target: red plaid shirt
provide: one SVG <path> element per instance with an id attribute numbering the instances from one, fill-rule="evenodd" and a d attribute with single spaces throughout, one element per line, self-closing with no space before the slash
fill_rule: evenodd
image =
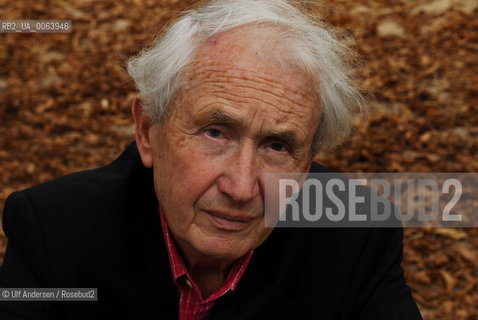
<path id="1" fill-rule="evenodd" d="M 205 299 L 201 295 L 199 288 L 190 275 L 174 242 L 170 234 L 162 210 L 160 213 L 161 223 L 166 244 L 173 278 L 178 289 L 180 298 L 179 305 L 179 320 L 203 320 L 207 319 L 217 300 L 229 291 L 234 291 L 239 281 L 248 265 L 253 253 L 252 250 L 235 262 L 224 283 L 221 288 Z"/>

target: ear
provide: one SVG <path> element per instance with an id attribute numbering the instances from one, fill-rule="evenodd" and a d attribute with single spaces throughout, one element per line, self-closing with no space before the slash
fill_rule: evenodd
<path id="1" fill-rule="evenodd" d="M 136 143 L 142 162 L 146 167 L 151 168 L 153 165 L 153 155 L 150 136 L 151 122 L 148 116 L 144 111 L 142 105 L 141 99 L 139 97 L 135 97 L 132 107 L 132 112 L 135 123 L 135 139 Z"/>

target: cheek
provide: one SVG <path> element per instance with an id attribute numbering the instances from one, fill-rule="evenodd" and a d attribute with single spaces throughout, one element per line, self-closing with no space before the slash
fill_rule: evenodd
<path id="1" fill-rule="evenodd" d="M 155 181 L 158 192 L 165 199 L 162 201 L 174 202 L 171 206 L 180 207 L 184 210 L 192 207 L 197 200 L 213 185 L 219 171 L 217 165 L 212 165 L 212 159 L 204 153 L 200 146 L 192 139 L 183 136 L 171 140 L 176 143 L 174 145 L 164 143 L 164 148 L 156 156 L 156 160 L 154 165 Z"/>

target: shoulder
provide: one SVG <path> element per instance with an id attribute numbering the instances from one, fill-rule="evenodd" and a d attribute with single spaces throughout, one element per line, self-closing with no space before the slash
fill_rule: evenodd
<path id="1" fill-rule="evenodd" d="M 113 203 L 119 203 L 127 201 L 134 184 L 139 179 L 147 179 L 148 171 L 141 163 L 135 144 L 130 144 L 116 160 L 106 166 L 96 169 L 73 173 L 29 188 L 12 194 L 7 201 L 7 205 L 17 205 L 28 202 L 36 211 L 41 212 L 44 218 L 50 216 L 57 219 L 64 217 L 71 219 L 76 215 L 81 216 L 86 216 L 107 207 L 111 207 Z"/>
<path id="2" fill-rule="evenodd" d="M 142 165 L 135 145 L 131 144 L 117 159 L 107 166 L 92 170 L 74 173 L 12 194 L 6 201 L 3 216 L 3 227 L 8 238 L 21 241 L 25 252 L 36 246 L 42 246 L 45 253 L 54 269 L 78 269 L 75 264 L 87 263 L 90 259 L 92 264 L 99 263 L 99 259 L 112 259 L 112 255 L 120 257 L 129 248 L 133 224 L 136 218 L 135 214 L 146 201 L 151 202 L 154 191 L 151 172 Z"/>
<path id="3" fill-rule="evenodd" d="M 349 223 L 328 223 L 324 222 L 298 223 L 288 223 L 274 232 L 281 240 L 281 246 L 290 248 L 289 252 L 296 260 L 301 255 L 299 259 L 308 263 L 302 263 L 302 267 L 310 266 L 315 269 L 319 264 L 323 268 L 332 267 L 328 272 L 333 273 L 339 270 L 343 272 L 358 272 L 357 268 L 363 264 L 364 268 L 372 272 L 374 263 L 388 259 L 388 263 L 395 262 L 397 258 L 402 253 L 403 228 L 394 220 L 387 225 L 383 223 L 383 227 L 379 228 L 372 223 L 357 224 Z M 330 179 L 330 177 L 338 177 L 347 180 L 346 176 L 313 161 L 309 174 L 326 174 L 323 179 Z M 322 264 L 324 260 L 330 262 L 326 266 Z M 310 197 L 318 201 L 325 201 L 322 199 Z M 301 206 L 302 201 L 299 201 L 300 210 L 304 210 Z M 368 187 L 360 187 L 365 190 L 369 191 Z"/>
<path id="4" fill-rule="evenodd" d="M 70 230 L 68 227 L 79 230 L 83 227 L 93 226 L 95 222 L 101 227 L 101 222 L 110 223 L 129 207 L 133 205 L 134 197 L 147 191 L 151 193 L 152 185 L 152 173 L 142 165 L 136 146 L 132 142 L 120 156 L 109 165 L 96 169 L 74 173 L 13 193 L 7 200 L 5 206 L 4 220 L 7 226 L 12 222 L 26 215 L 30 215 L 29 219 L 34 219 L 46 229 Z"/>
<path id="5" fill-rule="evenodd" d="M 134 171 L 138 169 L 140 164 L 135 146 L 131 143 L 118 158 L 108 165 L 100 168 L 84 171 L 72 173 L 62 177 L 20 191 L 26 196 L 32 200 L 37 206 L 54 206 L 69 205 L 69 206 L 86 204 L 89 197 L 101 197 L 113 192 L 118 192 Z"/>

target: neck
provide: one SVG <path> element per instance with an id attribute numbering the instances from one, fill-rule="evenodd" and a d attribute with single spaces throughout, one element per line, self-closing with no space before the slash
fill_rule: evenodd
<path id="1" fill-rule="evenodd" d="M 231 259 L 215 259 L 198 253 L 187 245 L 180 241 L 176 241 L 184 259 L 188 270 L 195 283 L 197 284 L 203 298 L 207 297 L 218 290 L 221 287 L 225 280 L 231 267 L 235 260 Z"/>
<path id="2" fill-rule="evenodd" d="M 215 270 L 207 268 L 202 268 L 189 268 L 190 275 L 198 286 L 202 297 L 205 298 L 209 296 L 215 292 L 220 289 L 224 282 L 227 275 L 227 271 L 223 270 Z"/>

